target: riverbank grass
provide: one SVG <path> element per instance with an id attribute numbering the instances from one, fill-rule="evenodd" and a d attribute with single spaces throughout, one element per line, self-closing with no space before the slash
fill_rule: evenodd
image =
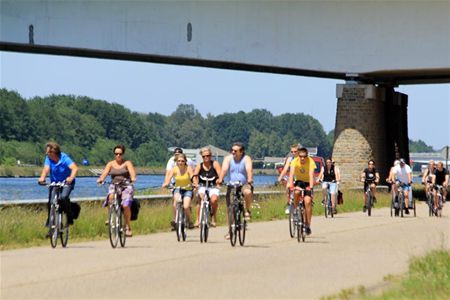
<path id="1" fill-rule="evenodd" d="M 46 245 L 50 242 L 45 237 L 47 230 L 44 226 L 47 215 L 46 205 L 12 205 L 0 207 L 0 250 Z M 81 210 L 80 217 L 70 229 L 69 244 L 83 241 L 98 240 L 108 240 L 108 234 L 106 223 L 108 212 L 106 208 L 102 208 L 100 202 L 80 202 Z M 171 200 L 151 200 L 149 201 L 141 201 L 141 208 L 138 220 L 132 223 L 133 234 L 138 235 L 169 231 L 172 217 Z M 283 193 L 269 196 L 259 196 L 252 205 L 252 222 L 286 219 L 284 212 L 287 196 Z M 357 211 L 362 210 L 362 191 L 344 191 L 344 205 L 338 206 L 338 213 Z M 217 218 L 218 225 L 225 225 L 226 219 L 225 199 L 221 196 Z M 314 216 L 324 215 L 324 210 L 321 204 L 321 196 L 320 191 L 315 193 L 316 198 L 313 212 Z M 390 206 L 390 195 L 385 192 L 380 192 L 377 197 L 378 201 L 376 207 Z M 196 210 L 194 204 L 192 208 L 194 219 Z"/>

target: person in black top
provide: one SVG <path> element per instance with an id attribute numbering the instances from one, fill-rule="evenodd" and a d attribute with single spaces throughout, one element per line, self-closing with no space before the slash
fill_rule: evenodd
<path id="1" fill-rule="evenodd" d="M 324 166 L 322 166 L 320 174 L 319 179 L 322 183 L 322 189 L 324 200 L 326 197 L 328 186 L 330 191 L 332 204 L 333 213 L 335 214 L 337 213 L 336 206 L 336 197 L 338 189 L 338 184 L 340 180 L 340 173 L 339 168 L 337 168 L 331 158 L 327 158 Z"/>
<path id="2" fill-rule="evenodd" d="M 202 148 L 200 151 L 200 155 L 202 156 L 203 162 L 197 165 L 194 171 L 194 176 L 193 180 L 195 185 L 200 185 L 198 192 L 198 199 L 196 207 L 197 211 L 197 218 L 196 222 L 194 226 L 197 227 L 199 226 L 200 210 L 200 204 L 201 200 L 204 196 L 206 188 L 206 181 L 200 177 L 214 179 L 207 184 L 209 184 L 208 191 L 210 198 L 212 210 L 212 217 L 211 226 L 214 227 L 216 226 L 216 214 L 218 205 L 219 189 L 216 184 L 216 180 L 218 179 L 221 172 L 220 164 L 216 161 L 212 160 L 212 154 L 210 148 Z"/>
<path id="3" fill-rule="evenodd" d="M 367 189 L 369 185 L 375 202 L 376 198 L 376 186 L 379 182 L 380 178 L 379 174 L 375 167 L 375 163 L 372 159 L 368 161 L 368 168 L 364 169 L 364 170 L 361 174 L 361 182 L 364 182 L 364 203 L 363 212 L 366 212 L 367 206 L 367 196 L 365 192 Z"/>
<path id="4" fill-rule="evenodd" d="M 434 187 L 433 193 L 434 197 L 434 208 L 436 209 L 438 205 L 437 200 L 438 202 L 437 196 L 438 186 L 442 186 L 442 189 L 443 203 L 445 203 L 447 195 L 447 190 L 449 178 L 449 174 L 448 170 L 444 167 L 442 162 L 437 162 L 436 167 L 432 176 L 432 183 Z"/>

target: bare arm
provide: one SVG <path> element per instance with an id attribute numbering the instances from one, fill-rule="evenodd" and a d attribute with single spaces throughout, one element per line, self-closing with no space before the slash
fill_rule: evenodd
<path id="1" fill-rule="evenodd" d="M 292 187 L 293 185 L 293 180 L 295 172 L 294 173 L 294 169 L 295 168 L 291 167 L 288 180 L 287 187 Z"/>
<path id="2" fill-rule="evenodd" d="M 73 163 L 69 165 L 70 170 L 71 168 L 71 173 L 69 177 L 65 180 L 69 183 L 73 183 L 72 182 L 75 178 L 77 174 L 78 170 L 77 164 Z"/>
<path id="3" fill-rule="evenodd" d="M 45 182 L 45 178 L 46 178 L 50 171 L 50 167 L 46 165 L 46 167 L 45 165 L 42 171 L 39 179 L 38 182 L 43 183 Z"/>
<path id="4" fill-rule="evenodd" d="M 131 180 L 133 182 L 137 181 L 136 180 L 136 174 L 134 166 L 131 161 L 128 160 L 126 163 L 127 163 L 127 167 L 130 174 Z"/>
<path id="5" fill-rule="evenodd" d="M 223 182 L 223 180 L 228 171 L 229 167 L 230 161 L 231 156 L 230 155 L 226 157 L 225 157 L 223 162 L 222 165 L 222 169 L 218 180 L 216 181 L 218 185 L 222 184 Z"/>
<path id="6" fill-rule="evenodd" d="M 98 184 L 103 183 L 105 179 L 108 175 L 111 169 L 111 162 L 108 162 L 104 169 L 102 173 L 97 180 L 97 182 Z"/>
<path id="7" fill-rule="evenodd" d="M 173 177 L 174 173 L 173 169 L 168 171 L 165 179 L 162 185 L 163 188 L 167 186 L 168 186 L 169 183 L 171 178 Z"/>
<path id="8" fill-rule="evenodd" d="M 247 173 L 247 180 L 249 184 L 253 184 L 253 169 L 251 157 L 247 156 L 245 158 L 245 166 Z"/>
<path id="9" fill-rule="evenodd" d="M 287 174 L 289 167 L 290 163 L 288 162 L 288 158 L 286 158 L 283 169 L 278 178 L 278 181 L 281 181 L 283 177 Z"/>

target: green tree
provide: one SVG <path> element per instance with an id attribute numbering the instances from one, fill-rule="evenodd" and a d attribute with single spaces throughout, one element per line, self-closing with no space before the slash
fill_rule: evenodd
<path id="1" fill-rule="evenodd" d="M 433 146 L 428 146 L 425 142 L 419 139 L 420 140 L 415 141 L 413 140 L 409 140 L 409 151 L 412 152 L 418 153 L 431 152 L 435 152 L 435 150 L 431 147 Z"/>

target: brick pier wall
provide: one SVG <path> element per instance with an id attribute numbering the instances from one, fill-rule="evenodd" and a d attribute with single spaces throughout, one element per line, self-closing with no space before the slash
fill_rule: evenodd
<path id="1" fill-rule="evenodd" d="M 341 171 L 341 177 L 342 185 L 347 187 L 362 186 L 359 180 L 360 175 L 363 169 L 367 167 L 367 163 L 369 159 L 374 159 L 376 163 L 376 167 L 379 172 L 382 179 L 386 178 L 388 173 L 389 167 L 387 164 L 387 153 L 386 126 L 388 123 L 386 117 L 386 105 L 385 101 L 386 89 L 372 85 L 354 84 L 337 84 L 337 96 L 338 100 L 337 109 L 333 154 L 333 158 Z"/>

